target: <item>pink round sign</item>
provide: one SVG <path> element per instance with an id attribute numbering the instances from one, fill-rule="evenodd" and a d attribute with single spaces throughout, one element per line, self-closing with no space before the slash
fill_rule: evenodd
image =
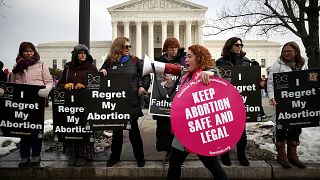
<path id="1" fill-rule="evenodd" d="M 193 153 L 208 156 L 216 156 L 224 153 L 230 150 L 237 143 L 241 136 L 245 127 L 246 114 L 244 104 L 241 96 L 234 86 L 232 84 L 221 78 L 211 77 L 209 85 L 204 85 L 202 81 L 198 80 L 192 80 L 182 86 L 177 93 L 174 98 L 171 109 L 170 114 L 172 126 L 175 135 L 182 144 Z"/>

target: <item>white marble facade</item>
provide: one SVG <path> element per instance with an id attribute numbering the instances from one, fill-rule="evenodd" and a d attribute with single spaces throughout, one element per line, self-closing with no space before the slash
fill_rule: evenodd
<path id="1" fill-rule="evenodd" d="M 187 47 L 193 44 L 201 44 L 207 47 L 211 52 L 215 59 L 219 58 L 225 41 L 215 40 L 203 41 L 203 25 L 205 18 L 207 7 L 184 0 L 131 0 L 108 8 L 108 12 L 110 13 L 112 20 L 110 24 L 112 27 L 112 40 L 119 36 L 124 36 L 129 38 L 132 46 L 132 52 L 142 59 L 145 53 L 151 57 L 157 57 L 161 55 L 161 50 L 164 40 L 168 37 L 176 37 L 180 42 L 182 47 Z M 65 61 L 70 61 L 72 47 L 78 42 L 64 41 L 66 42 L 52 42 L 39 44 L 38 47 L 42 60 L 46 61 L 50 67 L 56 66 L 58 68 L 62 69 Z M 280 49 L 280 44 L 278 43 L 260 40 L 244 40 L 245 45 L 244 49 L 247 53 L 247 58 L 256 60 L 259 62 L 264 61 L 265 67 L 269 66 L 276 60 L 279 55 Z M 103 64 L 103 58 L 109 50 L 112 41 L 91 41 L 90 46 L 90 50 L 98 68 Z M 265 74 L 265 68 L 262 68 L 262 74 Z"/>

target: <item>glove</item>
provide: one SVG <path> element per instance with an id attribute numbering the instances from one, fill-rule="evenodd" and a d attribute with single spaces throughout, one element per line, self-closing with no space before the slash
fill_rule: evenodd
<path id="1" fill-rule="evenodd" d="M 82 89 L 86 87 L 82 84 L 81 83 L 77 83 L 75 87 L 75 89 Z"/>
<path id="2" fill-rule="evenodd" d="M 41 88 L 38 92 L 38 94 L 39 96 L 44 98 L 48 97 L 50 91 L 46 88 L 42 89 Z"/>
<path id="3" fill-rule="evenodd" d="M 0 88 L 0 97 L 4 95 L 4 89 Z"/>
<path id="4" fill-rule="evenodd" d="M 70 91 L 74 88 L 74 84 L 72 83 L 69 83 L 65 84 L 64 88 L 69 91 Z"/>

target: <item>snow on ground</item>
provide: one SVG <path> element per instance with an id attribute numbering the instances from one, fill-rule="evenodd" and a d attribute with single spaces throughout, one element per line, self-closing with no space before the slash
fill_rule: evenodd
<path id="1" fill-rule="evenodd" d="M 316 127 L 303 128 L 302 133 L 300 136 L 300 144 L 297 149 L 297 152 L 300 159 L 301 160 L 305 162 L 316 163 L 320 163 L 320 126 Z M 247 130 L 248 140 L 252 140 L 256 142 L 259 146 L 259 148 L 268 150 L 276 154 L 275 147 L 271 137 L 272 137 L 273 131 L 274 128 L 260 128 L 263 127 L 274 126 L 274 124 L 271 120 L 267 122 L 253 123 L 247 123 Z"/>
<path id="2" fill-rule="evenodd" d="M 298 146 L 298 153 L 301 160 L 305 162 L 316 163 L 320 163 L 320 126 L 317 127 L 303 128 L 302 133 L 300 137 L 300 146 Z M 247 132 L 248 140 L 254 141 L 258 144 L 261 149 L 265 149 L 270 151 L 276 155 L 275 146 L 272 140 L 273 128 L 275 124 L 271 121 L 266 122 L 252 123 L 247 123 Z M 20 138 L 0 137 L 0 156 L 6 155 L 12 150 L 17 148 L 16 144 L 20 142 Z M 48 119 L 50 120 L 45 120 L 44 125 L 45 123 L 44 131 L 47 132 L 53 130 L 53 123 L 52 119 Z M 2 143 L 7 140 L 11 140 L 13 142 L 8 146 L 2 148 Z"/>

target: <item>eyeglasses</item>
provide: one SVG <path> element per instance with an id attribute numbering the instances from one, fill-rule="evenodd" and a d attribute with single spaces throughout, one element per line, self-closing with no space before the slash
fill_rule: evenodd
<path id="1" fill-rule="evenodd" d="M 23 51 L 23 53 L 33 53 L 35 51 L 31 50 L 27 50 Z"/>
<path id="2" fill-rule="evenodd" d="M 241 48 L 245 45 L 241 44 L 234 44 L 234 46 L 238 47 L 242 47 Z"/>
<path id="3" fill-rule="evenodd" d="M 125 49 L 129 49 L 130 48 L 131 50 L 131 45 L 125 45 Z"/>
<path id="4" fill-rule="evenodd" d="M 287 54 L 292 53 L 295 51 L 291 50 L 286 50 L 281 52 L 284 54 L 289 53 Z"/>

